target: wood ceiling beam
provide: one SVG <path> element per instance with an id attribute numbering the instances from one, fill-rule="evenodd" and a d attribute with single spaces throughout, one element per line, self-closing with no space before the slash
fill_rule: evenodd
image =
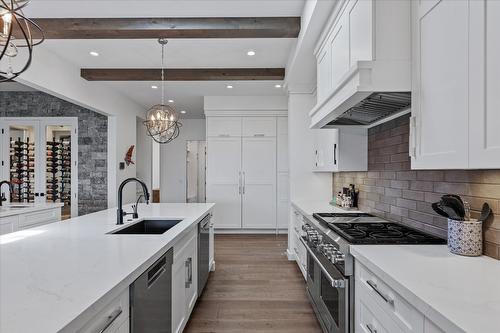
<path id="1" fill-rule="evenodd" d="M 50 39 L 135 39 L 166 38 L 297 38 L 300 31 L 300 17 L 242 17 L 226 18 L 207 17 L 203 18 L 37 18 L 33 19 L 41 28 L 44 32 L 45 38 Z"/>
<path id="2" fill-rule="evenodd" d="M 285 68 L 212 68 L 206 69 L 165 69 L 165 81 L 222 81 L 245 80 L 283 80 L 285 75 Z M 81 77 L 89 81 L 161 81 L 161 68 L 151 69 L 142 69 L 138 68 L 130 69 L 102 68 L 95 69 L 93 68 L 83 68 L 81 71 Z"/>

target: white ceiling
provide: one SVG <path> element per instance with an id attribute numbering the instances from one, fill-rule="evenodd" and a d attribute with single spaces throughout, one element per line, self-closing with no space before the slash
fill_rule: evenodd
<path id="1" fill-rule="evenodd" d="M 118 1 L 44 0 L 33 0 L 26 10 L 28 17 L 195 17 L 300 16 L 306 0 L 122 0 Z M 171 39 L 166 50 L 166 63 L 168 68 L 220 68 L 285 67 L 289 57 L 296 43 L 296 39 Z M 156 40 L 48 40 L 38 47 L 46 48 L 80 68 L 143 68 L 151 68 L 160 67 L 160 47 Z M 188 111 L 183 117 L 190 118 L 203 117 L 203 96 L 212 95 L 283 95 L 285 90 L 274 88 L 278 81 L 235 81 L 229 82 L 217 81 L 201 82 L 169 82 L 166 87 L 167 98 L 175 100 L 176 109 Z M 105 85 L 113 88 L 137 102 L 146 109 L 160 102 L 161 91 L 151 89 L 152 84 L 160 86 L 160 82 L 90 82 L 95 85 Z M 246 53 L 253 49 L 257 54 L 250 58 Z M 100 53 L 98 57 L 89 56 L 90 50 Z M 227 84 L 233 85 L 234 89 L 226 89 Z"/>

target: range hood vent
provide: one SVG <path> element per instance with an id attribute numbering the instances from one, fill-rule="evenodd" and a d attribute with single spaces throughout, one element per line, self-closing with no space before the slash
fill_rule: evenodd
<path id="1" fill-rule="evenodd" d="M 330 122 L 324 127 L 347 126 L 362 126 L 369 125 L 409 108 L 411 105 L 411 92 L 374 92 L 364 99 L 346 111 L 337 118 Z"/>

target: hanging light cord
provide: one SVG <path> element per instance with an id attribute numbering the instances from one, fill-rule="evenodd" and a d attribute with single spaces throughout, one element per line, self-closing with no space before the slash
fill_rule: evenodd
<path id="1" fill-rule="evenodd" d="M 161 58 L 161 73 L 162 89 L 161 104 L 164 105 L 166 104 L 164 102 L 165 100 L 164 96 L 165 98 L 164 77 L 164 63 L 165 45 L 167 41 L 161 40 L 162 49 Z"/>

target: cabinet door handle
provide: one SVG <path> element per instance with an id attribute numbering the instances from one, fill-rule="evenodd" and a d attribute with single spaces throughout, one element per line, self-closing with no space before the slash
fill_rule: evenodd
<path id="1" fill-rule="evenodd" d="M 191 286 L 192 282 L 192 259 L 191 257 L 186 260 L 185 265 L 188 270 L 188 274 L 187 279 L 185 282 L 185 288 L 189 288 Z"/>
<path id="2" fill-rule="evenodd" d="M 337 144 L 334 144 L 334 157 L 333 155 L 334 161 L 334 165 L 337 165 L 337 156 L 336 158 L 337 152 Z"/>
<path id="3" fill-rule="evenodd" d="M 417 139 L 416 118 L 416 116 L 411 116 L 410 119 L 410 149 L 409 154 L 411 158 L 416 158 L 416 153 L 417 149 L 416 145 Z"/>
<path id="4" fill-rule="evenodd" d="M 101 328 L 97 330 L 96 331 L 96 332 L 103 333 L 110 327 L 117 318 L 121 315 L 123 311 L 121 307 L 120 307 L 115 310 L 108 316 L 107 317 L 105 322 Z"/>
<path id="5" fill-rule="evenodd" d="M 257 133 L 259 134 L 254 134 L 254 137 L 263 137 L 266 135 L 262 133 Z"/>
<path id="6" fill-rule="evenodd" d="M 220 134 L 217 136 L 222 137 L 228 137 L 231 135 L 227 134 Z"/>
<path id="7" fill-rule="evenodd" d="M 242 193 L 242 175 L 240 170 L 239 173 L 239 185 L 238 189 L 239 191 L 239 195 L 243 194 Z"/>
<path id="8" fill-rule="evenodd" d="M 377 331 L 373 326 L 372 324 L 367 324 L 366 327 L 370 333 L 377 333 Z"/>
<path id="9" fill-rule="evenodd" d="M 394 300 L 390 298 L 390 297 L 379 290 L 377 284 L 374 282 L 370 280 L 367 280 L 366 282 L 385 302 L 391 305 L 394 305 Z"/>

